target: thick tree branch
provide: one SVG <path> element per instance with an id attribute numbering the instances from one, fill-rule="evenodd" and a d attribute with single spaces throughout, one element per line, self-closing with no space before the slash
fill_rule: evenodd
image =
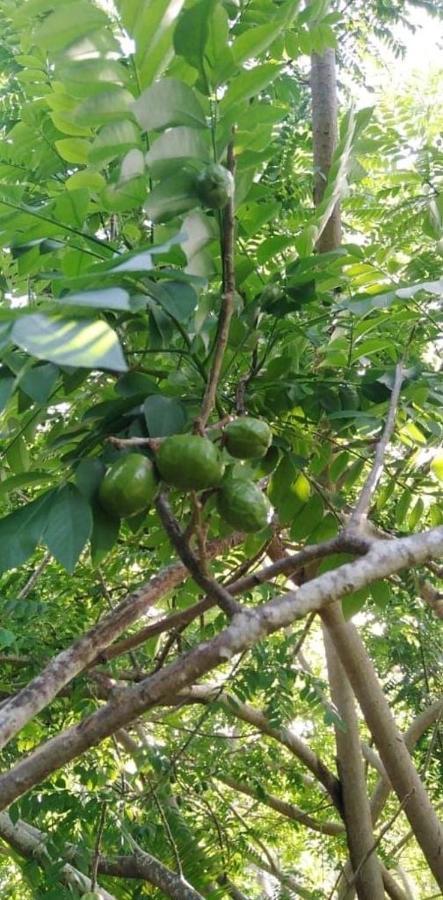
<path id="1" fill-rule="evenodd" d="M 140 879 L 148 882 L 163 891 L 166 895 L 174 900 L 203 900 L 202 896 L 183 878 L 179 876 L 150 854 L 139 849 L 130 856 L 120 856 L 109 859 L 100 856 L 98 863 L 98 869 L 101 874 L 129 879 Z"/>
<path id="2" fill-rule="evenodd" d="M 343 833 L 344 829 L 342 824 L 338 822 L 327 821 L 323 822 L 315 819 L 299 807 L 294 804 L 284 801 L 260 787 L 259 791 L 245 783 L 224 774 L 215 774 L 215 778 L 235 791 L 243 794 L 268 807 L 291 821 L 297 822 L 314 831 L 324 834 L 335 836 Z"/>
<path id="3" fill-rule="evenodd" d="M 46 845 L 47 836 L 42 832 L 19 819 L 17 822 L 13 823 L 8 814 L 3 811 L 0 815 L 0 837 L 16 852 L 23 858 L 36 861 L 43 869 L 47 866 L 53 866 L 55 861 L 50 858 Z M 78 892 L 84 893 L 93 889 L 91 879 L 68 861 L 59 870 L 59 881 Z M 100 886 L 100 896 L 105 900 L 115 900 L 115 897 Z M 70 851 L 69 856 L 73 856 Z"/>
<path id="4" fill-rule="evenodd" d="M 140 683 L 123 691 L 96 713 L 42 745 L 10 771 L 0 776 L 0 808 L 4 808 L 44 778 L 169 696 L 176 696 L 178 692 L 232 657 L 243 652 L 266 636 L 358 589 L 408 566 L 414 566 L 443 554 L 443 527 L 398 540 L 374 541 L 366 556 L 321 575 L 297 589 L 254 609 L 245 609 L 234 617 L 229 626 L 212 640 L 199 645 L 184 656 Z M 426 844 L 429 829 L 434 833 L 435 814 L 428 817 L 426 826 L 422 828 L 430 803 L 407 753 L 407 789 L 404 784 L 404 766 L 399 780 L 393 775 L 392 734 L 401 743 L 389 710 L 388 726 L 379 727 L 378 718 L 367 705 L 369 683 L 347 672 L 369 725 L 373 728 L 380 755 L 400 799 L 411 789 L 411 778 L 417 786 L 416 795 L 426 805 L 420 807 L 417 825 L 417 838 L 425 843 L 433 866 L 437 863 L 434 850 Z M 383 702 L 387 706 L 376 677 L 372 674 Z M 389 743 L 389 752 L 383 753 L 385 738 Z M 407 811 L 417 808 L 412 799 Z M 395 769 L 398 761 L 395 753 Z"/>
<path id="5" fill-rule="evenodd" d="M 329 632 L 354 691 L 393 787 L 401 803 L 408 799 L 405 811 L 418 842 L 440 888 L 443 888 L 443 830 L 421 780 L 412 762 L 404 740 L 398 730 L 376 674 L 355 627 L 341 617 L 336 616 L 334 623 L 330 625 Z"/>
<path id="6" fill-rule="evenodd" d="M 226 590 L 234 596 L 254 588 L 283 574 L 292 574 L 310 562 L 321 559 L 338 552 L 351 552 L 357 554 L 366 553 L 370 545 L 365 539 L 357 539 L 337 537 L 318 545 L 310 545 L 296 553 L 287 556 L 255 572 L 237 579 L 226 586 Z M 115 643 L 102 653 L 102 659 L 110 660 L 134 648 L 139 646 L 151 637 L 167 631 L 173 630 L 190 623 L 200 615 L 214 606 L 214 602 L 210 597 L 206 597 L 187 609 L 163 618 L 147 626 L 136 633 Z"/>
<path id="7" fill-rule="evenodd" d="M 381 871 L 377 857 L 373 851 L 374 841 L 368 795 L 365 780 L 359 733 L 358 721 L 355 709 L 353 692 L 334 647 L 329 631 L 335 620 L 336 610 L 335 605 L 321 612 L 323 622 L 328 674 L 332 700 L 345 727 L 339 725 L 335 725 L 335 736 L 337 752 L 337 763 L 342 792 L 343 809 L 349 852 L 354 874 L 359 900 L 384 900 L 384 890 Z"/>
<path id="8" fill-rule="evenodd" d="M 41 672 L 24 688 L 3 704 L 0 710 L 0 749 L 32 718 L 48 705 L 51 701 L 72 679 L 100 657 L 100 653 L 125 630 L 138 619 L 157 601 L 188 577 L 188 571 L 181 562 L 175 562 L 151 578 L 147 583 L 124 599 L 95 626 L 51 660 Z M 208 556 L 216 556 L 241 542 L 241 535 L 235 534 L 229 537 L 211 542 L 207 548 Z"/>
<path id="9" fill-rule="evenodd" d="M 411 723 L 403 737 L 407 749 L 411 751 L 422 736 L 434 722 L 443 716 L 443 699 L 439 699 L 424 709 Z M 378 782 L 374 790 L 371 800 L 371 811 L 373 822 L 377 821 L 392 789 L 389 779 L 382 777 Z"/>

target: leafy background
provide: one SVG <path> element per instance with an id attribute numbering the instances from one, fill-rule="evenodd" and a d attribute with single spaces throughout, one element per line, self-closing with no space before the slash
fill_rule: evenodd
<path id="1" fill-rule="evenodd" d="M 377 35 L 397 50 L 393 25 L 414 5 L 438 14 L 438 4 L 364 3 L 302 6 L 296 3 L 147 0 L 97 4 L 91 0 L 2 2 L 0 196 L 1 265 L 0 382 L 2 457 L 0 476 L 0 690 L 8 696 L 137 584 L 174 556 L 154 510 L 130 527 L 107 519 L 93 498 L 97 483 L 117 452 L 106 442 L 107 436 L 162 436 L 189 429 L 200 405 L 216 331 L 221 271 L 218 215 L 200 205 L 194 179 L 210 160 L 223 161 L 235 126 L 237 243 L 235 308 L 218 399 L 220 413 L 235 413 L 239 382 L 244 379 L 246 410 L 271 422 L 275 441 L 265 464 L 250 465 L 253 479 L 269 478 L 268 494 L 291 543 L 297 547 L 333 536 L 359 490 L 383 418 L 398 356 L 406 353 L 407 373 L 395 442 L 376 503 L 375 522 L 382 529 L 400 535 L 443 523 L 441 483 L 430 465 L 442 444 L 441 307 L 443 120 L 438 73 L 393 95 L 388 89 L 374 108 L 354 111 L 343 88 L 340 140 L 322 208 L 312 205 L 312 154 L 306 55 L 336 45 L 340 65 L 359 81 L 361 46 Z M 102 801 L 109 803 L 103 852 L 122 853 L 130 835 L 174 869 L 178 856 L 186 878 L 206 896 L 215 895 L 214 881 L 223 870 L 251 897 L 261 897 L 270 884 L 257 881 L 255 865 L 271 850 L 287 873 L 302 880 L 311 897 L 326 895 L 344 858 L 344 839 L 308 832 L 260 803 L 263 792 L 277 794 L 326 820 L 324 798 L 289 754 L 217 706 L 164 710 L 147 727 L 150 738 L 136 769 L 125 751 L 112 741 L 90 752 L 15 805 L 12 812 L 50 833 L 51 863 L 42 874 L 36 863 L 1 857 L 2 896 L 14 898 L 72 896 L 57 880 L 60 854 L 67 841 L 92 850 Z M 421 600 L 413 573 L 346 599 L 346 612 L 357 618 L 392 706 L 405 725 L 439 690 L 438 623 Z M 264 708 L 274 724 L 289 723 L 333 764 L 333 730 L 317 630 L 313 627 L 303 648 L 309 667 L 294 655 L 303 625 L 252 650 L 229 678 L 229 688 L 241 699 Z M 6 766 L 37 743 L 96 708 L 99 700 L 86 677 L 78 678 L 69 692 L 33 721 L 5 751 Z M 343 198 L 344 246 L 319 258 L 313 249 L 331 206 Z M 416 762 L 437 801 L 441 738 L 436 731 L 420 740 Z M 107 666 L 117 679 L 134 664 L 144 672 L 154 668 L 165 642 L 160 636 Z M 190 626 L 169 650 L 170 658 L 218 630 L 222 617 L 212 612 Z M 221 578 L 261 548 L 268 535 L 253 536 L 213 568 Z M 422 897 L 433 891 L 412 842 L 404 857 Z M 184 609 L 198 598 L 198 589 L 188 581 L 164 601 L 164 610 Z M 155 896 L 154 889 L 109 879 L 115 897 Z M 382 851 L 389 861 L 405 826 L 400 818 Z M 253 800 L 222 784 L 226 775 L 257 792 Z M 191 514 L 187 498 L 176 494 L 174 508 L 184 523 Z M 251 591 L 250 603 L 259 603 L 283 584 Z M 212 509 L 209 524 L 211 538 L 227 531 Z M 36 586 L 25 590 L 30 574 L 45 561 Z M 283 898 L 291 888 L 275 882 L 272 889 Z"/>

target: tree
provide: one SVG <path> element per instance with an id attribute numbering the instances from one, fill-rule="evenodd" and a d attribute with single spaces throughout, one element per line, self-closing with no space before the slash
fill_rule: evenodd
<path id="1" fill-rule="evenodd" d="M 263 897 L 269 877 L 280 897 L 408 897 L 411 889 L 399 861 L 402 851 L 417 870 L 413 889 L 427 896 L 443 885 L 438 758 L 441 750 L 438 645 L 443 547 L 441 369 L 437 351 L 441 337 L 442 109 L 415 122 L 422 103 L 408 86 L 394 111 L 388 95 L 376 110 L 335 109 L 334 49 L 341 34 L 339 64 L 359 68 L 358 41 L 399 18 L 399 4 L 358 4 L 358 12 L 324 3 L 141 0 L 3 3 L 3 139 L 0 162 L 0 222 L 3 251 L 0 390 L 4 449 L 1 477 L 0 559 L 1 579 L 0 835 L 5 846 L 3 896 L 60 898 L 94 891 L 105 897 Z M 312 55 L 311 93 L 305 72 L 305 55 Z"/>

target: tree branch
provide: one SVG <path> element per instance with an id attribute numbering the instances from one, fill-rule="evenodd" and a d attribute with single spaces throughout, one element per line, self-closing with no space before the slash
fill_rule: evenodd
<path id="1" fill-rule="evenodd" d="M 163 596 L 188 577 L 188 569 L 180 562 L 175 562 L 152 577 L 148 582 L 125 598 L 95 626 L 71 644 L 68 648 L 52 658 L 42 671 L 25 687 L 4 704 L 0 710 L 0 749 L 19 732 L 24 725 L 49 704 L 54 697 L 77 675 L 100 657 L 101 652 Z M 241 542 L 242 536 L 237 533 L 227 538 L 219 539 L 208 544 L 207 555 L 213 557 Z"/>
<path id="2" fill-rule="evenodd" d="M 227 713 L 254 727 L 265 735 L 273 739 L 283 746 L 306 766 L 328 793 L 336 809 L 341 813 L 341 794 L 339 781 L 315 752 L 289 728 L 276 728 L 272 726 L 263 712 L 249 705 L 242 702 L 235 696 L 219 692 L 219 686 L 201 685 L 192 688 L 189 692 L 185 691 L 181 696 L 184 698 L 188 697 L 195 702 L 209 703 L 214 702 L 222 706 Z"/>
<path id="3" fill-rule="evenodd" d="M 235 288 L 234 250 L 235 228 L 235 200 L 233 191 L 224 212 L 223 233 L 223 288 L 221 309 L 219 317 L 216 341 L 211 369 L 207 383 L 200 414 L 195 424 L 197 431 L 203 431 L 215 404 L 216 394 L 225 352 L 229 335 L 229 329 L 233 311 Z M 233 141 L 228 145 L 227 166 L 233 177 L 235 176 L 235 162 Z"/>
<path id="4" fill-rule="evenodd" d="M 43 868 L 47 866 L 53 866 L 54 862 L 49 855 L 46 845 L 48 838 L 43 832 L 20 819 L 14 824 L 7 813 L 3 812 L 0 815 L 0 837 L 15 851 L 24 858 L 35 861 Z M 74 889 L 74 891 L 84 893 L 94 889 L 90 878 L 67 861 L 59 870 L 57 867 L 58 877 L 61 882 Z M 105 900 L 116 900 L 115 896 L 100 887 L 100 896 Z M 73 855 L 70 848 L 69 859 Z"/>
<path id="5" fill-rule="evenodd" d="M 370 545 L 368 541 L 359 538 L 355 540 L 338 537 L 317 545 L 310 545 L 298 552 L 277 561 L 255 572 L 237 579 L 226 586 L 226 590 L 234 596 L 272 580 L 282 574 L 292 574 L 308 563 L 320 559 L 337 552 L 344 552 L 363 553 L 368 551 Z M 151 637 L 188 624 L 203 613 L 213 607 L 214 602 L 210 597 L 206 597 L 187 609 L 163 618 L 147 626 L 136 633 L 115 643 L 102 653 L 102 659 L 110 660 L 140 645 Z"/>
<path id="6" fill-rule="evenodd" d="M 331 624 L 329 632 L 345 669 L 374 740 L 388 776 L 401 803 L 408 797 L 408 802 L 405 811 L 420 847 L 439 886 L 443 888 L 443 829 L 423 784 L 413 764 L 404 740 L 398 730 L 376 674 L 355 627 L 341 616 Z M 395 546 L 400 542 L 388 542 Z M 360 560 L 353 565 L 362 564 Z"/>
<path id="7" fill-rule="evenodd" d="M 335 605 L 321 612 L 323 625 L 328 674 L 332 700 L 345 727 L 345 732 L 340 724 L 335 726 L 335 735 L 337 754 L 337 763 L 342 792 L 343 808 L 349 852 L 354 874 L 359 900 L 384 900 L 384 890 L 381 872 L 377 857 L 373 852 L 374 838 L 368 797 L 364 774 L 357 715 L 355 710 L 353 693 L 349 681 L 334 647 L 330 630 L 334 623 L 337 614 Z"/>
<path id="8" fill-rule="evenodd" d="M 241 605 L 232 598 L 230 591 L 217 582 L 203 571 L 199 561 L 191 549 L 174 516 L 165 496 L 161 492 L 154 503 L 166 532 L 183 563 L 192 576 L 194 580 L 217 604 L 227 616 L 231 617 L 242 609 Z"/>
<path id="9" fill-rule="evenodd" d="M 284 801 L 260 787 L 260 791 L 256 790 L 252 787 L 229 776 L 220 774 L 212 776 L 235 791 L 243 794 L 268 807 L 288 819 L 299 823 L 312 830 L 323 834 L 335 836 L 343 833 L 344 829 L 343 825 L 339 822 L 328 821 L 322 822 L 315 819 L 299 807 L 294 804 Z"/>
<path id="10" fill-rule="evenodd" d="M 386 450 L 392 436 L 395 425 L 396 414 L 403 378 L 403 367 L 401 363 L 396 366 L 394 383 L 391 395 L 388 414 L 382 436 L 378 443 L 373 466 L 364 485 L 355 509 L 351 515 L 348 525 L 350 529 L 359 527 L 367 517 L 372 497 L 382 473 Z"/>
<path id="11" fill-rule="evenodd" d="M 142 682 L 119 692 L 119 696 L 79 723 L 40 746 L 14 768 L 0 777 L 0 808 L 4 808 L 44 778 L 167 697 L 176 696 L 181 690 L 221 664 L 243 652 L 268 635 L 358 589 L 408 566 L 414 566 L 443 554 L 443 526 L 428 532 L 397 540 L 374 541 L 369 551 L 364 557 L 323 574 L 301 586 L 298 590 L 272 600 L 257 608 L 244 610 L 235 616 L 227 628 L 210 641 L 199 645 L 188 653 Z M 434 834 L 435 814 L 428 815 L 429 800 L 407 754 L 407 787 L 404 791 L 404 767 L 400 766 L 401 773 L 398 779 L 392 769 L 398 762 L 396 745 L 401 739 L 389 714 L 386 739 L 395 735 L 394 745 L 384 752 L 385 728 L 379 730 L 378 715 L 374 715 L 368 686 L 371 682 L 360 675 L 356 678 L 347 672 L 369 725 L 373 727 L 380 755 L 400 799 L 411 789 L 410 778 L 418 783 L 415 795 L 421 802 L 418 818 L 417 838 L 426 842 L 430 865 L 436 866 L 435 843 L 431 852 L 426 839 L 430 831 Z M 376 677 L 371 671 L 384 705 L 387 705 Z M 411 801 L 407 810 L 417 809 Z"/>

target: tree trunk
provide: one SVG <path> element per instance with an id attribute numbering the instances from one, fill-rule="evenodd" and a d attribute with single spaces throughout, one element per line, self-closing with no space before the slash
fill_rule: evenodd
<path id="1" fill-rule="evenodd" d="M 323 617 L 328 672 L 332 698 L 346 727 L 346 734 L 338 726 L 335 731 L 336 737 L 337 763 L 342 789 L 343 810 L 350 858 L 356 876 L 356 887 L 359 900 L 384 900 L 384 889 L 380 866 L 373 848 L 374 840 L 369 802 L 365 780 L 358 725 L 352 690 L 339 658 L 328 635 L 328 617 Z M 323 55 L 313 54 L 311 58 L 312 124 L 313 130 L 314 179 L 314 200 L 316 208 L 321 203 L 338 138 L 338 114 L 335 51 L 329 48 Z M 337 203 L 317 243 L 317 250 L 321 253 L 336 249 L 341 244 L 341 217 L 339 204 Z M 328 610 L 328 616 L 333 616 L 333 610 Z"/>
<path id="2" fill-rule="evenodd" d="M 311 58 L 311 80 L 314 171 L 314 199 L 315 207 L 319 205 L 323 197 L 334 152 L 337 144 L 338 130 L 335 53 L 333 49 L 328 49 L 320 56 L 314 53 Z M 337 204 L 317 243 L 317 251 L 324 252 L 336 249 L 341 244 L 341 222 L 340 205 Z"/>
<path id="3" fill-rule="evenodd" d="M 347 840 L 352 867 L 356 875 L 355 885 L 358 897 L 362 900 L 383 900 L 384 894 L 382 874 L 375 851 L 369 852 L 374 846 L 374 838 L 362 756 L 358 722 L 354 704 L 353 692 L 329 634 L 329 617 L 334 618 L 334 608 L 324 615 L 324 635 L 329 681 L 332 699 L 346 730 L 339 725 L 335 727 L 338 772 L 342 787 L 342 796 Z"/>
<path id="4" fill-rule="evenodd" d="M 345 621 L 340 610 L 340 615 L 334 615 L 334 622 L 329 621 L 329 633 L 342 663 L 347 673 L 392 785 L 399 799 L 404 805 L 404 810 L 419 844 L 439 887 L 443 889 L 443 829 L 422 782 L 412 762 L 404 740 L 397 728 L 384 694 L 373 667 L 362 645 L 357 631 L 353 625 Z"/>

